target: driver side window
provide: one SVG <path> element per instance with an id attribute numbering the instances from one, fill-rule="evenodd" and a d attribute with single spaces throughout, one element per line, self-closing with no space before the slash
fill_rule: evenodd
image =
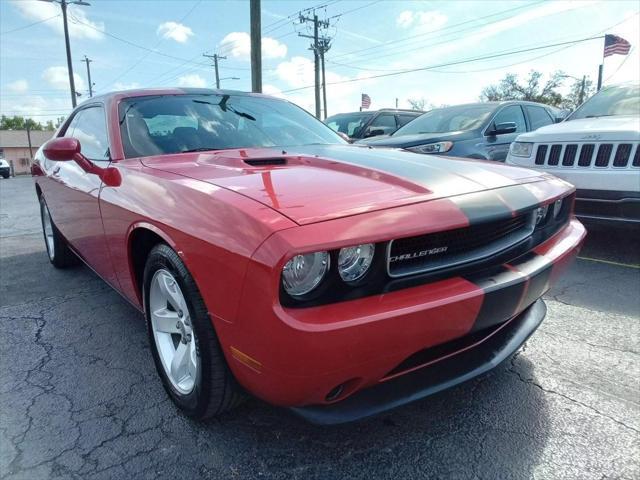
<path id="1" fill-rule="evenodd" d="M 104 108 L 97 106 L 81 110 L 74 118 L 65 132 L 65 136 L 71 136 L 79 140 L 82 154 L 89 159 L 95 161 L 110 161 L 108 140 Z"/>
<path id="2" fill-rule="evenodd" d="M 512 122 L 516 124 L 516 129 L 515 133 L 526 132 L 526 124 L 524 116 L 522 109 L 519 105 L 512 105 L 505 107 L 494 116 L 494 124 L 496 125 L 507 122 Z"/>

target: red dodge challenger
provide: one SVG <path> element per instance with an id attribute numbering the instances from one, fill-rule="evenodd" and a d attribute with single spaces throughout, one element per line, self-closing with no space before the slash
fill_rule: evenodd
<path id="1" fill-rule="evenodd" d="M 39 150 L 33 170 L 48 255 L 53 266 L 63 269 L 80 259 L 144 314 L 155 364 L 169 397 L 188 415 L 201 419 L 218 414 L 236 405 L 246 391 L 272 404 L 289 407 L 312 422 L 330 424 L 362 418 L 438 392 L 490 370 L 516 351 L 543 321 L 546 310 L 541 298 L 576 255 L 586 232 L 573 215 L 574 187 L 548 174 L 486 162 L 427 156 L 399 150 L 350 145 L 309 114 L 289 102 L 256 94 L 199 89 L 121 91 L 93 98 L 77 108 L 48 143 Z"/>

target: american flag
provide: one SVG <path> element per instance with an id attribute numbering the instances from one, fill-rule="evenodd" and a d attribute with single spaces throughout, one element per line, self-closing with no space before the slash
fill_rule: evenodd
<path id="1" fill-rule="evenodd" d="M 362 94 L 361 97 L 361 108 L 369 108 L 371 104 L 371 98 L 366 94 Z"/>
<path id="2" fill-rule="evenodd" d="M 618 36 L 610 34 L 605 35 L 604 53 L 604 57 L 616 54 L 625 55 L 629 53 L 631 45 L 628 41 Z"/>

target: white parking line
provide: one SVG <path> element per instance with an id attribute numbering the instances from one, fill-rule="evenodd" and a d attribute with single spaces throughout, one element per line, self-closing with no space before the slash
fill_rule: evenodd
<path id="1" fill-rule="evenodd" d="M 600 259 L 585 257 L 578 256 L 577 258 L 583 260 L 591 261 L 601 263 L 625 267 L 629 268 L 640 269 L 640 265 L 634 264 L 629 264 L 611 261 Z"/>

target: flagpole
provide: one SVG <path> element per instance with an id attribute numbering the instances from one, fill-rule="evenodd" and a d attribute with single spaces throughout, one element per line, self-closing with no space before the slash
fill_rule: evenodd
<path id="1" fill-rule="evenodd" d="M 603 55 L 602 62 L 599 66 L 598 73 L 597 91 L 601 90 L 603 78 L 603 72 L 605 57 L 606 40 L 606 36 L 605 34 L 602 54 Z"/>

